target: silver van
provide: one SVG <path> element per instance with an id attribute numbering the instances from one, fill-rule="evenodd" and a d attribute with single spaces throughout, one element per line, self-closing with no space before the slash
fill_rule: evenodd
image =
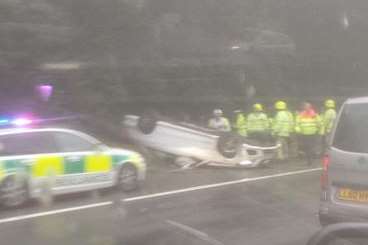
<path id="1" fill-rule="evenodd" d="M 355 221 L 368 221 L 368 97 L 348 99 L 343 105 L 339 113 L 335 126 L 329 139 L 329 146 L 323 161 L 323 170 L 321 178 L 321 184 L 322 188 L 319 214 L 320 222 L 323 226 L 332 223 Z"/>

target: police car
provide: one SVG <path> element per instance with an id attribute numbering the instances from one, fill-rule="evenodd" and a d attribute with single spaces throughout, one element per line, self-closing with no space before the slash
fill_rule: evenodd
<path id="1" fill-rule="evenodd" d="M 38 198 L 45 194 L 56 195 L 116 186 L 125 191 L 130 191 L 138 187 L 140 182 L 145 178 L 145 172 L 146 168 L 144 160 L 139 153 L 126 150 L 110 148 L 92 137 L 79 131 L 58 128 L 24 129 L 0 129 L 0 200 L 2 205 L 9 207 L 21 205 L 30 198 Z"/>

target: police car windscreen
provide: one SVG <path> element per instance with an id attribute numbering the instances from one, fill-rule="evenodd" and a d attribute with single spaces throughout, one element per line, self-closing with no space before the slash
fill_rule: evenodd
<path id="1" fill-rule="evenodd" d="M 333 140 L 333 146 L 344 151 L 364 153 L 368 153 L 368 104 L 349 104 L 344 107 L 341 116 L 337 125 L 335 136 Z"/>

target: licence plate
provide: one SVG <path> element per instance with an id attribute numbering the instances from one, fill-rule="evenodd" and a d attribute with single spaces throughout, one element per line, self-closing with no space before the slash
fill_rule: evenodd
<path id="1" fill-rule="evenodd" d="M 342 200 L 351 201 L 368 203 L 368 191 L 360 191 L 354 190 L 347 188 L 340 188 L 338 192 L 338 199 Z"/>

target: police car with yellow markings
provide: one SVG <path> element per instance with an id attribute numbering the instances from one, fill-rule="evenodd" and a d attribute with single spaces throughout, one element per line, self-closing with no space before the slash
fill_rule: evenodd
<path id="1" fill-rule="evenodd" d="M 0 130 L 0 198 L 1 204 L 8 207 L 21 205 L 30 198 L 38 198 L 45 194 L 56 195 L 91 190 L 116 186 L 125 191 L 130 191 L 138 187 L 140 183 L 145 177 L 146 166 L 143 158 L 136 152 L 120 149 L 112 149 L 89 135 L 73 130 L 57 128 L 27 129 L 14 129 Z"/>

